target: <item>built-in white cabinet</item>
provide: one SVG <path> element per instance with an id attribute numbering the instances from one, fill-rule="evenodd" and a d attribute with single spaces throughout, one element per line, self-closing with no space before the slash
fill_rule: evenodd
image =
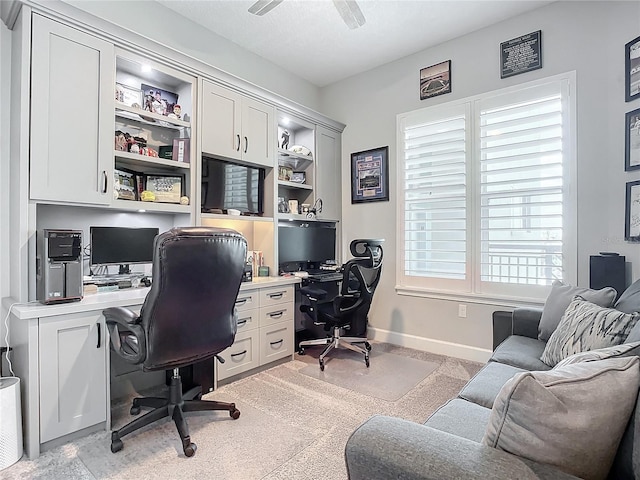
<path id="1" fill-rule="evenodd" d="M 271 106 L 205 80 L 202 83 L 202 110 L 201 127 L 202 135 L 202 150 L 203 154 L 218 156 L 264 166 L 271 167 L 275 165 L 275 150 L 274 146 L 275 132 L 275 108 Z"/>
<path id="2" fill-rule="evenodd" d="M 30 198 L 34 200 L 108 205 L 111 200 L 111 186 L 113 167 L 113 109 L 113 85 L 115 58 L 113 44 L 34 13 L 32 27 L 30 170 Z"/>
<path id="3" fill-rule="evenodd" d="M 108 401 L 106 393 L 107 384 L 106 365 L 108 342 L 103 314 L 94 311 L 39 319 L 38 337 L 39 353 L 40 433 L 40 444 L 85 428 L 105 422 L 107 418 Z"/>
<path id="4" fill-rule="evenodd" d="M 322 212 L 318 214 L 318 218 L 323 219 L 336 220 L 340 220 L 342 213 L 342 186 L 341 175 L 342 167 L 340 159 L 342 147 L 341 136 L 339 133 L 319 125 L 316 129 L 316 198 L 322 198 Z"/>

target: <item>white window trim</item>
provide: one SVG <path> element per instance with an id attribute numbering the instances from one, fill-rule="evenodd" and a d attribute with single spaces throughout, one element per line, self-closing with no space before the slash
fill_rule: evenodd
<path id="1" fill-rule="evenodd" d="M 434 111 L 439 108 L 450 108 L 495 96 L 511 93 L 552 82 L 565 81 L 568 88 L 567 97 L 563 101 L 563 107 L 568 113 L 563 122 L 563 186 L 565 194 L 563 201 L 563 251 L 568 253 L 563 257 L 564 267 L 564 281 L 573 284 L 577 282 L 577 157 L 576 71 L 568 72 L 480 94 L 431 107 L 398 114 L 396 120 L 396 163 L 397 167 L 396 188 L 399 193 L 396 209 L 397 218 L 396 281 L 395 289 L 397 294 L 451 300 L 465 300 L 469 302 L 499 304 L 507 306 L 525 303 L 538 306 L 550 291 L 550 287 L 540 289 L 539 294 L 524 298 L 520 295 L 515 295 L 506 288 L 505 294 L 487 293 L 480 292 L 479 285 L 480 272 L 474 270 L 471 274 L 471 292 L 444 288 L 427 288 L 404 284 L 404 256 L 405 234 L 404 195 L 404 144 L 403 125 L 405 120 L 426 110 Z M 479 213 L 475 191 L 480 178 L 480 170 L 476 168 L 469 171 L 472 187 L 469 205 L 470 213 L 467 219 L 473 232 L 478 228 Z M 478 258 L 479 246 L 474 232 L 472 249 L 473 263 Z M 472 142 L 474 158 L 477 158 L 477 142 Z M 471 135 L 475 135 L 475 119 L 471 119 L 472 130 Z"/>

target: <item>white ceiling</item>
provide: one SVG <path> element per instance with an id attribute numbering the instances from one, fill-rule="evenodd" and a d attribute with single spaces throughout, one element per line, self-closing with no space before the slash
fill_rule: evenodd
<path id="1" fill-rule="evenodd" d="M 160 3 L 225 38 L 320 87 L 324 86 L 520 14 L 552 2 L 548 0 L 469 1 L 455 0 L 442 1 L 428 0 L 359 0 L 358 3 L 366 19 L 366 25 L 351 31 L 341 19 L 331 0 L 285 0 L 265 16 L 255 16 L 247 11 L 255 0 L 155 0 Z"/>

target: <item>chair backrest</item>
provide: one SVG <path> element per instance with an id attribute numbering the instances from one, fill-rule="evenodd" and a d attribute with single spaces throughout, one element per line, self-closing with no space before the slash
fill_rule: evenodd
<path id="1" fill-rule="evenodd" d="M 233 343 L 237 328 L 235 310 L 235 303 L 240 286 L 246 259 L 247 244 L 245 238 L 233 230 L 208 227 L 186 227 L 172 229 L 157 236 L 154 243 L 153 283 L 141 310 L 141 324 L 146 336 L 147 354 L 142 366 L 144 370 L 154 370 L 176 368 L 209 358 L 219 353 Z"/>
<path id="2" fill-rule="evenodd" d="M 358 305 L 356 309 L 349 313 L 350 325 L 350 334 L 356 336 L 362 335 L 366 332 L 367 324 L 367 318 L 375 290 L 380 280 L 383 260 L 383 239 L 354 239 L 349 246 L 353 258 L 343 265 L 343 278 L 339 301 L 343 306 L 348 307 L 349 303 L 344 297 L 353 298 L 352 303 Z"/>

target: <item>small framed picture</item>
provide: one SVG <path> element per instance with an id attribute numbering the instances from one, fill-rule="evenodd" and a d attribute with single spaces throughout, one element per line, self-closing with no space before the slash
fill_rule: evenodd
<path id="1" fill-rule="evenodd" d="M 640 36 L 625 44 L 625 100 L 628 102 L 636 98 L 640 97 Z"/>
<path id="2" fill-rule="evenodd" d="M 155 202 L 162 203 L 175 203 L 179 204 L 182 193 L 183 176 L 153 175 L 146 175 L 146 190 L 152 192 L 155 196 Z"/>
<path id="3" fill-rule="evenodd" d="M 451 60 L 420 69 L 420 100 L 422 100 L 443 94 L 451 93 Z"/>
<path id="4" fill-rule="evenodd" d="M 142 84 L 141 87 L 144 98 L 144 102 L 143 106 L 144 110 L 153 112 L 165 116 L 174 113 L 174 107 L 178 106 L 178 95 L 172 92 L 169 92 L 160 88 L 144 84 Z M 177 110 L 181 113 L 180 109 Z"/>
<path id="5" fill-rule="evenodd" d="M 124 170 L 114 169 L 114 196 L 116 199 L 133 200 L 137 200 L 137 185 L 135 173 Z"/>
<path id="6" fill-rule="evenodd" d="M 625 225 L 625 240 L 630 241 L 640 241 L 640 180 L 626 183 Z"/>
<path id="7" fill-rule="evenodd" d="M 142 90 L 131 87 L 120 83 L 116 83 L 115 100 L 128 106 L 138 108 L 142 108 Z"/>
<path id="8" fill-rule="evenodd" d="M 304 184 L 306 180 L 306 176 L 305 172 L 292 172 L 290 181 L 294 183 L 297 183 Z"/>
<path id="9" fill-rule="evenodd" d="M 352 204 L 377 201 L 389 201 L 388 160 L 388 146 L 368 150 L 351 154 L 351 178 Z"/>
<path id="10" fill-rule="evenodd" d="M 626 113 L 625 120 L 625 171 L 630 171 L 640 169 L 640 108 L 633 111 Z"/>

